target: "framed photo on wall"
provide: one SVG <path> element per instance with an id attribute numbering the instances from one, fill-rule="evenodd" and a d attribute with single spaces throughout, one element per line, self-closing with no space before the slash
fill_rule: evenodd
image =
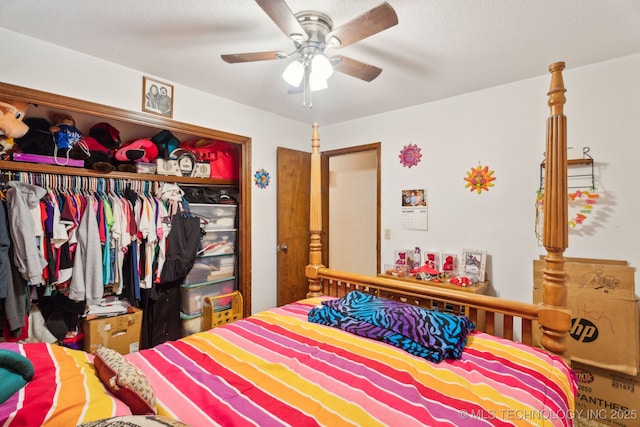
<path id="1" fill-rule="evenodd" d="M 174 89 L 172 85 L 144 76 L 143 79 L 142 104 L 142 110 L 148 112 L 172 118 L 173 114 L 173 105 Z"/>
<path id="2" fill-rule="evenodd" d="M 466 276 L 474 283 L 483 282 L 485 279 L 486 250 L 467 249 L 463 249 L 461 264 L 461 269 Z"/>

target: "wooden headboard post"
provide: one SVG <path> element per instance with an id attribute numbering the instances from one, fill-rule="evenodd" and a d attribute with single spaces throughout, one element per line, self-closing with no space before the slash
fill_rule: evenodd
<path id="1" fill-rule="evenodd" d="M 318 270 L 323 267 L 322 262 L 322 256 L 321 233 L 322 229 L 321 178 L 321 158 L 320 153 L 319 123 L 313 123 L 312 128 L 312 144 L 310 180 L 310 234 L 309 263 L 306 267 L 305 273 L 308 280 L 308 290 L 307 297 L 314 297 L 323 295 L 323 288 L 318 275 Z"/>
<path id="2" fill-rule="evenodd" d="M 563 107 L 566 101 L 562 72 L 565 66 L 564 61 L 549 65 L 551 76 L 548 104 L 550 108 L 550 116 L 547 121 L 547 137 L 546 146 L 544 200 L 543 244 L 547 251 L 543 273 L 543 294 L 538 316 L 539 324 L 543 334 L 541 344 L 550 351 L 561 354 L 567 350 L 566 340 L 570 326 L 571 317 L 567 307 L 567 295 L 564 251 L 568 246 L 568 217 L 567 146 L 566 117 L 563 112 Z"/>

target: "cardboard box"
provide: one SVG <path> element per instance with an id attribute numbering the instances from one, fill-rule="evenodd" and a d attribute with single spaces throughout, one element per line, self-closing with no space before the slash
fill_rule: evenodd
<path id="1" fill-rule="evenodd" d="M 637 376 L 640 364 L 640 325 L 638 305 L 638 299 L 635 295 L 634 278 L 634 268 L 627 266 L 626 262 L 620 261 L 571 258 L 566 258 L 565 269 L 568 275 L 566 283 L 568 294 L 568 306 L 571 311 L 572 325 L 566 355 L 573 361 Z M 545 265 L 544 260 L 534 260 L 534 282 L 533 303 L 539 303 L 542 297 L 543 269 Z M 541 334 L 538 328 L 534 328 L 534 342 L 538 345 Z"/>
<path id="2" fill-rule="evenodd" d="M 94 352 L 100 346 L 104 346 L 115 350 L 122 354 L 125 354 L 139 350 L 140 346 L 142 319 L 142 310 L 135 308 L 133 312 L 117 316 L 97 318 L 90 320 L 86 320 L 83 324 L 83 331 L 85 335 L 84 342 L 84 351 L 89 352 Z"/>
<path id="3" fill-rule="evenodd" d="M 576 362 L 572 362 L 572 367 L 578 379 L 578 394 L 575 401 L 575 415 L 580 418 L 612 426 L 635 427 L 640 426 L 640 377 L 628 375 L 583 364 Z"/>

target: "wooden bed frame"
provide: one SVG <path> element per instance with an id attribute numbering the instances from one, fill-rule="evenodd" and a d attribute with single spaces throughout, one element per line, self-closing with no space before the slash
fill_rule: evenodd
<path id="1" fill-rule="evenodd" d="M 322 230 L 321 193 L 320 141 L 317 122 L 312 127 L 311 181 L 310 196 L 310 246 L 309 263 L 305 272 L 308 279 L 308 297 L 325 295 L 340 297 L 352 290 L 358 289 L 384 298 L 395 299 L 425 307 L 443 309 L 460 312 L 462 306 L 481 331 L 513 340 L 519 336 L 523 343 L 533 345 L 533 326 L 539 327 L 542 333 L 540 343 L 547 351 L 562 355 L 567 349 L 566 339 L 570 326 L 570 314 L 567 308 L 566 274 L 564 270 L 564 252 L 568 245 L 568 211 L 566 117 L 563 113 L 563 107 L 566 101 L 562 73 L 564 61 L 549 65 L 551 80 L 548 103 L 550 110 L 550 116 L 547 121 L 547 129 L 544 200 L 545 211 L 543 229 L 543 243 L 547 251 L 543 273 L 543 295 L 541 304 L 524 303 L 471 293 L 446 290 L 390 279 L 350 273 L 325 267 L 322 263 L 322 248 L 320 235 Z"/>

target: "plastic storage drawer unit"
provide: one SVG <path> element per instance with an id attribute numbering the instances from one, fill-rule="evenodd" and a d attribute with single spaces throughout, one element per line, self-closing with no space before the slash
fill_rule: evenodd
<path id="1" fill-rule="evenodd" d="M 236 228 L 236 219 L 237 205 L 213 204 L 206 204 L 190 203 L 189 208 L 192 213 L 207 221 L 205 228 L 206 231 L 212 230 L 231 229 Z"/>
<path id="2" fill-rule="evenodd" d="M 198 255 L 205 256 L 227 254 L 233 254 L 235 251 L 236 229 L 231 230 L 223 230 L 207 231 L 203 237 L 201 243 L 201 249 Z"/>
<path id="3" fill-rule="evenodd" d="M 196 258 L 195 262 L 190 271 L 185 278 L 184 284 L 189 285 L 193 285 L 231 277 L 235 275 L 235 255 L 216 255 L 214 256 L 203 256 Z"/>
<path id="4" fill-rule="evenodd" d="M 182 312 L 188 315 L 197 314 L 202 312 L 203 297 L 208 296 L 215 296 L 235 291 L 235 279 L 231 279 L 212 283 L 197 285 L 181 285 L 181 304 Z"/>

